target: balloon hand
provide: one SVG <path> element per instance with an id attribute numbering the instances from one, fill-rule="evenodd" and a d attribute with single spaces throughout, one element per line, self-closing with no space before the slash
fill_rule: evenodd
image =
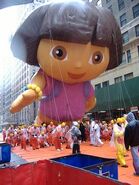
<path id="1" fill-rule="evenodd" d="M 95 107 L 96 103 L 96 99 L 94 95 L 93 97 L 89 98 L 86 103 L 86 112 L 87 112 Z"/>
<path id="2" fill-rule="evenodd" d="M 17 98 L 12 104 L 10 108 L 10 112 L 13 113 L 15 113 L 21 111 L 21 109 L 28 105 L 29 105 L 38 98 L 37 97 L 37 96 L 35 91 L 31 89 L 27 90 L 17 97 Z"/>

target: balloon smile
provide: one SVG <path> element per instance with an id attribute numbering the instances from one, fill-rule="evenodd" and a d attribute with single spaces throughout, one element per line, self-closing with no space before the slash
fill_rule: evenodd
<path id="1" fill-rule="evenodd" d="M 86 73 L 76 74 L 75 74 L 68 72 L 69 77 L 73 79 L 78 79 L 82 78 L 85 74 Z"/>

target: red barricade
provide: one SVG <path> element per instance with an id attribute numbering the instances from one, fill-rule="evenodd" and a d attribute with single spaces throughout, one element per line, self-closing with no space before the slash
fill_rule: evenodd
<path id="1" fill-rule="evenodd" d="M 0 185 L 13 185 L 12 180 L 12 169 L 10 168 L 6 168 L 4 169 L 0 169 Z"/>
<path id="2" fill-rule="evenodd" d="M 32 178 L 33 174 L 32 176 L 34 168 L 34 164 L 32 163 L 30 164 L 24 164 L 16 168 L 12 168 L 12 180 L 13 184 L 11 185 L 33 185 L 32 180 L 33 180 Z"/>
<path id="3" fill-rule="evenodd" d="M 107 178 L 102 177 L 104 176 L 97 175 L 78 168 L 74 168 L 67 166 L 66 166 L 62 164 L 55 163 L 48 161 L 47 160 L 47 165 L 49 169 L 48 174 L 48 181 L 50 184 L 48 185 L 78 185 L 76 184 L 81 185 L 100 185 L 100 184 L 107 185 L 120 185 L 118 184 L 125 185 L 130 185 L 127 183 L 119 183 L 119 181 L 117 181 Z"/>
<path id="4" fill-rule="evenodd" d="M 32 163 L 21 165 L 20 166 L 15 168 L 15 167 L 0 169 L 0 185 L 78 185 L 93 185 L 97 185 L 101 184 L 106 185 L 120 185 L 118 184 L 125 185 L 129 185 L 128 183 L 124 183 L 100 176 L 86 171 L 78 168 L 68 166 L 49 160 L 44 160 L 33 163 Z"/>
<path id="5" fill-rule="evenodd" d="M 41 161 L 38 161 L 38 162 L 34 164 L 33 173 L 33 178 L 32 176 L 33 180 L 33 185 L 48 185 L 47 180 L 47 168 L 46 167 L 47 161 L 45 160 Z"/>

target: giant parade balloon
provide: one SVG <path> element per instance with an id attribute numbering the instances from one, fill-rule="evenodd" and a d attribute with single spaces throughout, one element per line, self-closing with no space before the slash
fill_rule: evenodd
<path id="1" fill-rule="evenodd" d="M 40 7 L 30 14 L 16 32 L 12 40 L 11 47 L 14 56 L 26 63 L 31 65 L 40 67 L 38 71 L 33 77 L 31 81 L 27 86 L 27 89 L 20 95 L 17 98 L 11 105 L 10 110 L 13 113 L 21 111 L 21 109 L 39 99 L 39 106 L 37 118 L 39 122 L 45 122 L 50 120 L 57 121 L 71 121 L 80 119 L 85 115 L 83 114 L 96 106 L 96 100 L 93 87 L 91 84 L 91 80 L 97 77 L 105 71 L 116 67 L 121 63 L 122 49 L 122 42 L 120 29 L 112 13 L 107 9 L 95 6 L 91 3 L 80 0 L 69 1 L 52 2 Z"/>

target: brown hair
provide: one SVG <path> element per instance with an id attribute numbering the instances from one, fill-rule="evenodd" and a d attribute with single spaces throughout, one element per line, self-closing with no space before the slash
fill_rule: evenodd
<path id="1" fill-rule="evenodd" d="M 122 41 L 120 29 L 114 17 L 108 9 L 97 7 L 91 3 L 80 0 L 76 0 L 71 2 L 67 1 L 61 3 L 61 2 L 56 3 L 52 2 L 48 5 L 42 6 L 35 10 L 25 21 L 19 28 L 15 34 L 12 40 L 11 48 L 14 55 L 18 58 L 31 65 L 38 66 L 37 55 L 37 50 L 40 39 L 45 38 L 56 40 L 78 43 L 86 44 L 86 43 L 90 42 L 94 45 L 108 47 L 110 51 L 110 61 L 107 70 L 113 68 L 117 66 L 121 63 L 122 51 Z"/>

